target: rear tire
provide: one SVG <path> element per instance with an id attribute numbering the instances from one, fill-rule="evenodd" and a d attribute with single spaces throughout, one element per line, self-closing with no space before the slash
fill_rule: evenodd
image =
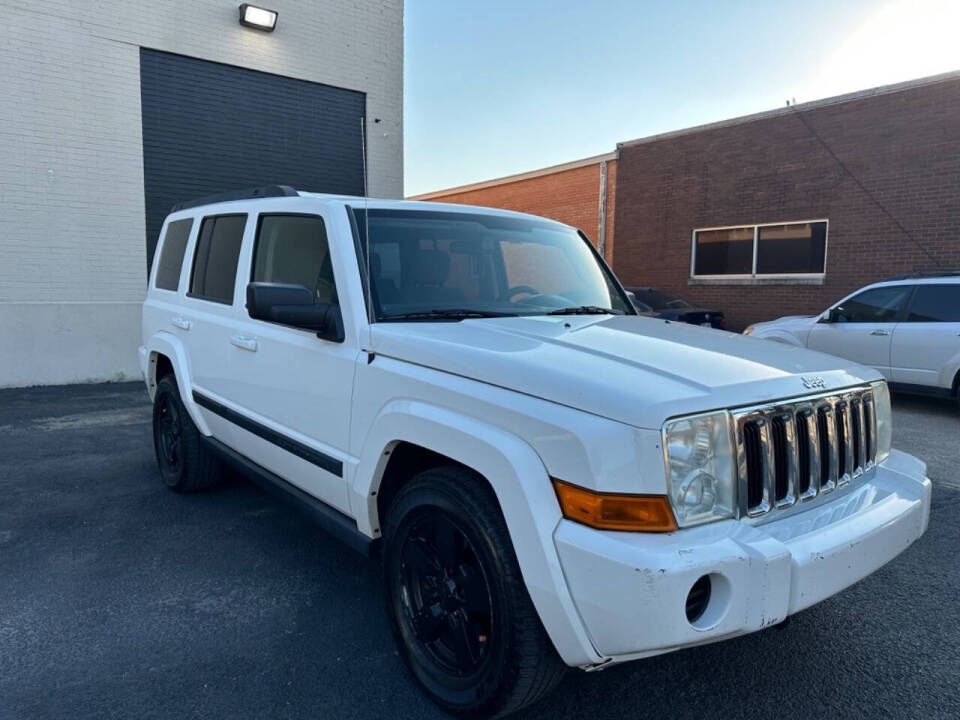
<path id="1" fill-rule="evenodd" d="M 195 492 L 213 487 L 220 481 L 222 474 L 222 464 L 202 442 L 202 436 L 194 424 L 181 400 L 176 380 L 172 375 L 167 375 L 158 382 L 153 405 L 153 433 L 155 452 L 162 480 L 169 489 L 181 493 Z"/>
<path id="2" fill-rule="evenodd" d="M 465 468 L 451 466 L 426 470 L 401 488 L 388 511 L 382 559 L 389 619 L 403 660 L 425 693 L 442 708 L 457 715 L 499 717 L 526 707 L 548 693 L 567 671 L 548 637 L 528 595 L 498 502 L 484 480 Z"/>

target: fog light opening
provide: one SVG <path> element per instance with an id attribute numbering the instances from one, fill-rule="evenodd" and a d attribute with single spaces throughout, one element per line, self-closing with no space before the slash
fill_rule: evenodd
<path id="1" fill-rule="evenodd" d="M 711 580 L 709 575 L 703 575 L 694 583 L 688 594 L 686 601 L 686 617 L 691 624 L 695 624 L 704 614 L 710 601 L 712 588 Z"/>
<path id="2" fill-rule="evenodd" d="M 733 597 L 733 588 L 729 579 L 720 573 L 712 573 L 699 577 L 693 584 L 687 596 L 685 609 L 687 618 L 692 628 L 699 631 L 711 631 L 718 627 L 728 613 Z"/>

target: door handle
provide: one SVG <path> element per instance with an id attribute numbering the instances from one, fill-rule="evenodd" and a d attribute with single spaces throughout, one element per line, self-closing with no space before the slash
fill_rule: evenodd
<path id="1" fill-rule="evenodd" d="M 190 321 L 180 316 L 178 316 L 171 319 L 171 323 L 175 326 L 181 329 L 189 331 L 191 327 Z"/>
<path id="2" fill-rule="evenodd" d="M 880 329 L 875 330 L 871 331 L 870 335 L 877 336 L 889 336 L 891 331 Z"/>
<path id="3" fill-rule="evenodd" d="M 235 335 L 230 338 L 231 344 L 241 349 L 253 352 L 256 352 L 258 347 L 257 340 L 251 337 L 239 335 Z"/>

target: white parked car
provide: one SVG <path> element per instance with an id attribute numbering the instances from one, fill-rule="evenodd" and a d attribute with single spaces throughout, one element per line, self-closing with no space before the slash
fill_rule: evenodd
<path id="1" fill-rule="evenodd" d="M 891 408 L 882 374 L 856 363 L 725 332 L 636 315 L 623 289 L 583 235 L 557 222 L 494 209 L 318 195 L 278 187 L 206 199 L 176 208 L 164 223 L 143 309 L 142 367 L 154 406 L 154 442 L 162 480 L 175 492 L 199 490 L 215 483 L 224 459 L 307 510 L 333 534 L 381 558 L 390 620 L 401 655 L 425 692 L 446 710 L 473 715 L 500 716 L 535 701 L 557 683 L 567 665 L 589 670 L 762 630 L 834 594 L 890 561 L 926 531 L 932 490 L 922 461 L 891 448 Z"/>
<path id="2" fill-rule="evenodd" d="M 946 271 L 898 278 L 866 286 L 844 298 L 819 315 L 786 317 L 749 326 L 745 334 L 829 353 L 872 367 L 882 374 L 895 389 L 957 398 L 960 381 L 960 273 Z"/>

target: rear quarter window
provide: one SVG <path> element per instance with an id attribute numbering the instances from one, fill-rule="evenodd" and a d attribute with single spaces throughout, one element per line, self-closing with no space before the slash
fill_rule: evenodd
<path id="1" fill-rule="evenodd" d="M 205 217 L 201 224 L 194 256 L 189 295 L 201 299 L 231 305 L 233 301 L 238 261 L 247 215 L 225 215 Z"/>
<path id="2" fill-rule="evenodd" d="M 179 288 L 179 284 L 183 259 L 193 223 L 193 217 L 169 222 L 162 243 L 162 247 L 155 278 L 155 287 L 159 289 L 168 290 L 176 292 Z"/>

